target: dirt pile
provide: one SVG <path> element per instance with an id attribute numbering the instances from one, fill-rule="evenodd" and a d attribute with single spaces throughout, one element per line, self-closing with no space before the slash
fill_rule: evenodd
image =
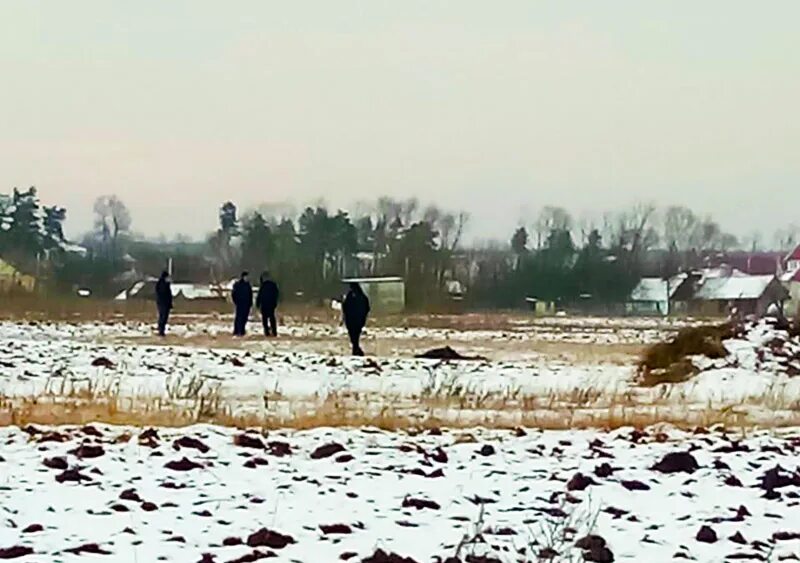
<path id="1" fill-rule="evenodd" d="M 431 359 L 445 361 L 487 361 L 487 358 L 480 356 L 464 356 L 449 346 L 444 346 L 444 347 L 432 349 L 420 354 L 416 355 L 416 358 L 423 359 Z"/>
<path id="2" fill-rule="evenodd" d="M 742 324 L 727 323 L 720 325 L 685 328 L 670 340 L 650 346 L 643 354 L 638 365 L 639 384 L 650 386 L 666 383 L 681 383 L 701 372 L 712 369 L 737 368 L 757 372 L 767 372 L 792 377 L 800 375 L 800 331 L 795 326 L 768 319 Z"/>

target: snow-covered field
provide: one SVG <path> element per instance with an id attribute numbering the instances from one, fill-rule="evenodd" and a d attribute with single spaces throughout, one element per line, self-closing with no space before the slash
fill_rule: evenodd
<path id="1" fill-rule="evenodd" d="M 641 388 L 635 385 L 634 356 L 623 362 L 591 361 L 576 362 L 567 356 L 534 353 L 521 359 L 456 363 L 423 360 L 405 356 L 351 358 L 320 352 L 292 352 L 293 337 L 281 337 L 279 345 L 258 339 L 235 343 L 229 338 L 199 344 L 181 336 L 172 337 L 166 345 L 156 345 L 147 337 L 149 326 L 137 324 L 26 324 L 0 322 L 0 397 L 78 396 L 105 394 L 147 400 L 154 398 L 182 402 L 210 393 L 238 415 L 247 413 L 279 421 L 333 400 L 343 408 L 366 409 L 372 413 L 384 411 L 387 406 L 406 415 L 432 412 L 440 421 L 469 420 L 484 422 L 501 414 L 506 422 L 526 422 L 526 416 L 546 408 L 558 413 L 565 410 L 602 411 L 622 402 L 631 407 L 658 407 L 676 415 L 687 409 L 734 408 L 763 420 L 791 409 L 800 394 L 800 379 L 780 370 L 771 353 L 756 352 L 776 336 L 768 330 L 754 331 L 746 339 L 729 342 L 733 355 L 713 362 L 697 358 L 704 371 L 686 383 L 669 387 Z M 443 342 L 465 345 L 469 337 L 460 334 Z M 491 349 L 496 341 L 489 337 L 480 343 Z M 175 332 L 190 331 L 185 325 L 174 327 Z M 496 336 L 499 347 L 504 338 Z"/>
<path id="2" fill-rule="evenodd" d="M 128 324 L 20 324 L 0 322 L 0 396 L 21 397 L 110 393 L 123 397 L 186 400 L 210 392 L 239 414 L 250 413 L 282 419 L 301 408 L 313 408 L 333 398 L 345 406 L 382 411 L 387 405 L 396 410 L 428 412 L 434 402 L 438 410 L 436 416 L 445 421 L 468 415 L 481 422 L 489 411 L 503 410 L 507 414 L 524 414 L 547 405 L 550 409 L 606 409 L 621 402 L 629 406 L 656 406 L 668 409 L 733 408 L 757 414 L 757 420 L 800 407 L 800 377 L 793 377 L 800 361 L 793 359 L 790 342 L 780 352 L 765 345 L 777 338 L 774 330 L 762 327 L 754 330 L 745 338 L 726 343 L 733 353 L 722 360 L 696 359 L 703 371 L 686 383 L 644 389 L 636 385 L 635 356 L 622 362 L 602 360 L 577 362 L 565 356 L 535 353 L 521 359 L 452 363 L 397 356 L 352 358 L 319 352 L 292 352 L 292 337 L 282 337 L 277 343 L 256 339 L 235 343 L 229 338 L 201 344 L 177 336 L 158 346 L 145 337 L 148 326 Z M 465 343 L 463 334 L 442 343 Z M 481 344 L 491 348 L 494 342 L 489 338 Z"/>
<path id="3" fill-rule="evenodd" d="M 540 555 L 554 555 L 541 561 L 656 562 L 684 559 L 701 562 L 796 560 L 800 553 L 800 432 L 733 434 L 703 429 L 689 434 L 666 428 L 642 433 L 625 428 L 611 433 L 595 431 L 445 431 L 416 435 L 370 430 L 319 429 L 303 432 L 274 432 L 266 436 L 207 426 L 154 431 L 97 426 L 80 428 L 0 428 L 0 557 L 22 562 L 114 561 L 245 562 L 274 557 L 279 561 L 494 562 L 537 561 Z"/>
<path id="4" fill-rule="evenodd" d="M 564 317 L 498 320 L 484 323 L 462 321 L 468 328 L 447 324 L 449 320 L 432 317 L 428 320 L 429 326 L 395 326 L 377 322 L 368 326 L 365 332 L 366 338 L 376 340 L 454 341 L 467 343 L 494 342 L 549 342 L 608 345 L 613 344 L 648 344 L 663 340 L 680 328 L 697 324 L 697 320 L 687 319 Z M 66 330 L 83 338 L 143 339 L 154 336 L 154 325 L 139 321 L 126 321 L 121 318 L 114 322 L 49 323 L 45 322 L 17 323 L 19 332 L 32 332 L 35 337 L 48 338 L 61 336 Z M 170 334 L 178 339 L 215 338 L 227 336 L 231 332 L 232 318 L 215 315 L 177 315 L 169 329 Z M 290 317 L 283 320 L 280 330 L 282 337 L 290 339 L 346 339 L 346 330 L 335 321 L 325 322 L 297 322 Z M 260 321 L 254 316 L 249 328 L 254 334 L 260 332 Z M 491 327 L 495 323 L 503 328 Z M 12 330 L 6 325 L 3 330 Z"/>
<path id="5" fill-rule="evenodd" d="M 233 415 L 253 414 L 259 421 L 292 420 L 299 412 L 364 410 L 364 420 L 389 408 L 412 426 L 427 416 L 429 430 L 385 432 L 370 427 L 271 431 L 266 435 L 210 425 L 149 430 L 119 426 L 8 426 L 0 429 L 0 560 L 69 562 L 86 560 L 242 563 L 269 558 L 284 561 L 507 563 L 522 561 L 778 561 L 800 559 L 800 426 L 759 432 L 751 424 L 796 425 L 800 402 L 800 341 L 763 323 L 752 327 L 740 338 L 724 341 L 730 355 L 722 359 L 692 358 L 701 372 L 685 383 L 645 388 L 636 385 L 635 357 L 578 356 L 538 351 L 520 355 L 519 350 L 558 335 L 589 334 L 586 346 L 615 348 L 619 343 L 646 342 L 677 328 L 654 321 L 630 321 L 610 329 L 596 320 L 562 325 L 560 319 L 514 330 L 519 348 L 507 354 L 508 331 L 375 328 L 370 339 L 412 343 L 404 349 L 450 343 L 463 352 L 494 351 L 498 356 L 488 361 L 450 362 L 417 359 L 405 352 L 356 359 L 334 354 L 326 347 L 293 348 L 307 340 L 343 341 L 336 325 L 297 325 L 276 342 L 255 338 L 237 342 L 224 335 L 222 322 L 197 320 L 175 326 L 166 343 L 154 341 L 149 325 L 133 323 L 0 323 L 0 404 L 5 409 L 32 399 L 45 404 L 101 401 L 108 397 L 155 399 L 165 408 L 212 396 Z M 553 413 L 567 428 L 588 413 L 603 428 L 606 414 L 648 412 L 651 421 L 674 420 L 686 428 L 714 412 L 727 421 L 749 425 L 746 430 L 700 429 L 689 433 L 661 423 L 646 430 L 491 430 L 519 423 L 531 425 L 540 411 Z"/>

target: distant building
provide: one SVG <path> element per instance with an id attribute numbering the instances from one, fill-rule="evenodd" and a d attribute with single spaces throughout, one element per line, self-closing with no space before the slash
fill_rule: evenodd
<path id="1" fill-rule="evenodd" d="M 727 315 L 734 307 L 740 315 L 764 315 L 771 304 L 785 302 L 789 296 L 787 290 L 775 275 L 761 275 L 757 276 L 736 275 L 706 278 L 695 292 L 690 302 L 689 313 L 707 316 Z"/>
<path id="2" fill-rule="evenodd" d="M 533 311 L 536 316 L 554 316 L 557 312 L 556 302 L 541 300 L 535 297 L 529 296 L 525 298 L 526 303 L 531 311 Z"/>
<path id="3" fill-rule="evenodd" d="M 225 291 L 220 287 L 208 284 L 180 283 L 172 283 L 171 286 L 172 295 L 175 300 L 200 301 L 225 301 Z M 140 300 L 155 300 L 155 286 L 157 282 L 157 278 L 148 278 L 145 280 L 139 281 L 134 284 L 128 289 L 123 291 L 115 297 L 115 301 Z"/>
<path id="4" fill-rule="evenodd" d="M 688 278 L 687 274 L 682 274 L 669 279 L 657 278 L 643 278 L 631 293 L 626 305 L 626 313 L 635 315 L 654 316 L 666 316 L 675 311 L 674 300 L 679 291 Z"/>
<path id="5" fill-rule="evenodd" d="M 785 306 L 785 310 L 787 315 L 800 319 L 800 266 L 796 270 L 788 272 L 782 276 L 781 281 L 789 294 L 789 298 Z"/>
<path id="6" fill-rule="evenodd" d="M 785 254 L 781 252 L 757 252 L 735 251 L 733 252 L 721 253 L 710 258 L 708 262 L 708 267 L 725 267 L 740 271 L 745 274 L 754 276 L 767 275 L 780 275 L 784 270 L 785 258 Z"/>
<path id="7" fill-rule="evenodd" d="M 785 258 L 786 270 L 788 272 L 792 272 L 792 273 L 800 271 L 800 245 L 798 245 L 796 249 Z"/>
<path id="8" fill-rule="evenodd" d="M 371 307 L 372 311 L 382 313 L 399 313 L 404 311 L 406 303 L 405 288 L 405 282 L 403 278 L 399 277 L 358 277 L 356 278 L 346 278 L 341 281 L 344 283 L 358 283 L 362 288 L 370 300 Z"/>
<path id="9" fill-rule="evenodd" d="M 738 270 L 727 267 L 715 268 L 694 271 L 676 276 L 667 281 L 660 278 L 643 278 L 632 292 L 626 304 L 627 314 L 647 315 L 688 314 L 700 316 L 727 316 L 734 309 L 741 315 L 764 315 L 771 304 L 783 304 L 791 296 L 788 287 L 789 279 L 784 280 L 773 275 L 748 275 Z M 797 290 L 800 295 L 800 282 Z"/>
<path id="10" fill-rule="evenodd" d="M 0 258 L 0 293 L 21 292 L 31 293 L 35 291 L 37 283 L 36 277 L 24 274 Z"/>

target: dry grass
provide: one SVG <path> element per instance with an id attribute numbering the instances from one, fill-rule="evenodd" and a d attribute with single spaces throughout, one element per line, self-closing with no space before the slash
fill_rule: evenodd
<path id="1" fill-rule="evenodd" d="M 570 393 L 539 398 L 491 397 L 476 397 L 468 400 L 442 397 L 416 399 L 412 405 L 376 403 L 374 398 L 333 395 L 316 404 L 290 404 L 283 414 L 268 409 L 242 410 L 225 403 L 210 391 L 190 399 L 177 401 L 159 398 L 121 398 L 117 395 L 93 396 L 81 394 L 66 396 L 52 395 L 33 398 L 0 399 L 0 425 L 79 425 L 96 422 L 120 425 L 178 427 L 201 423 L 243 428 L 249 427 L 307 429 L 323 427 L 373 427 L 391 431 L 439 428 L 510 428 L 519 427 L 560 430 L 594 428 L 611 430 L 623 427 L 643 428 L 659 424 L 668 424 L 687 429 L 718 424 L 741 428 L 756 426 L 780 427 L 800 425 L 800 402 L 775 393 L 765 398 L 764 404 L 720 407 L 697 405 L 693 407 L 665 400 L 639 404 L 629 394 L 602 398 L 597 391 Z M 753 415 L 755 406 L 769 413 L 768 417 Z"/>
<path id="2" fill-rule="evenodd" d="M 686 386 L 665 385 L 654 389 L 632 387 L 622 384 L 618 389 L 591 385 L 575 389 L 533 394 L 513 385 L 494 391 L 486 391 L 479 381 L 467 382 L 457 376 L 435 377 L 433 371 L 424 386 L 414 396 L 389 396 L 376 392 L 355 392 L 343 390 L 301 400 L 286 398 L 279 386 L 260 395 L 224 396 L 221 381 L 200 376 L 169 377 L 162 392 L 128 390 L 122 393 L 120 377 L 94 379 L 88 378 L 54 377 L 47 381 L 42 392 L 35 396 L 0 397 L 0 425 L 109 423 L 122 425 L 179 427 L 197 423 L 211 423 L 225 426 L 281 428 L 352 427 L 370 426 L 390 430 L 438 427 L 477 427 L 502 428 L 522 426 L 551 429 L 642 427 L 665 422 L 680 427 L 706 426 L 711 424 L 783 426 L 800 424 L 800 400 L 788 393 L 785 385 L 775 385 L 758 396 L 748 397 L 740 404 L 698 403 Z"/>

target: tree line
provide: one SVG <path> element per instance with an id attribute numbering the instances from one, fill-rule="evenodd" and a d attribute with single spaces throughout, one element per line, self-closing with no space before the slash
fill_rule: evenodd
<path id="1" fill-rule="evenodd" d="M 181 237 L 171 241 L 155 241 L 134 235 L 132 215 L 122 200 L 113 195 L 98 198 L 94 206 L 94 227 L 75 245 L 65 239 L 63 227 L 67 212 L 63 207 L 41 205 L 35 187 L 0 196 L 0 257 L 24 271 L 37 274 L 49 291 L 69 293 L 80 287 L 89 287 L 97 296 L 110 296 L 146 275 L 157 275 L 170 261 L 178 281 L 223 283 L 245 269 L 256 275 L 268 269 L 289 299 L 315 302 L 339 294 L 341 278 L 355 276 L 402 276 L 407 281 L 407 302 L 411 308 L 430 309 L 453 304 L 455 288 L 466 287 L 461 303 L 470 307 L 522 307 L 526 297 L 568 305 L 603 305 L 621 303 L 643 275 L 667 276 L 704 264 L 713 256 L 736 250 L 757 250 L 765 246 L 758 235 L 740 239 L 724 230 L 716 221 L 681 205 L 664 208 L 640 204 L 592 218 L 577 219 L 561 207 L 544 207 L 534 218 L 509 230 L 508 241 L 466 245 L 463 240 L 470 220 L 466 213 L 449 211 L 411 199 L 382 198 L 356 206 L 352 212 L 319 204 L 296 211 L 286 207 L 265 205 L 241 213 L 234 201 L 223 202 L 218 209 L 218 227 L 202 241 Z M 776 231 L 773 247 L 788 251 L 798 242 L 800 229 L 793 226 Z"/>

